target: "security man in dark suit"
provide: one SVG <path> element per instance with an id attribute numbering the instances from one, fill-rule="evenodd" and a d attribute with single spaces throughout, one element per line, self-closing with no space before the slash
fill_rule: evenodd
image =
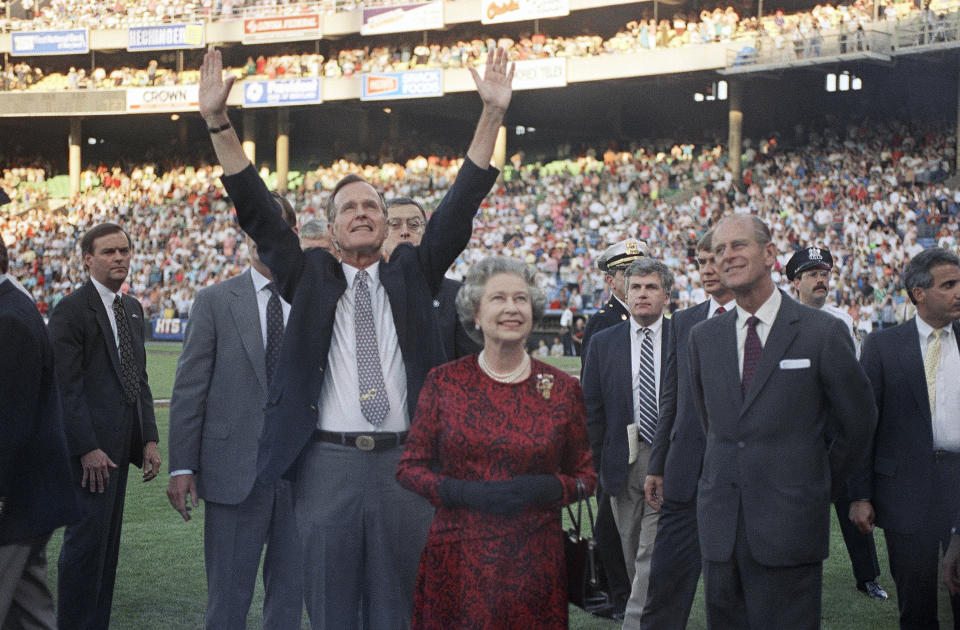
<path id="1" fill-rule="evenodd" d="M 456 280 L 444 277 L 440 291 L 433 300 L 433 305 L 437 314 L 440 333 L 447 359 L 452 360 L 479 352 L 481 346 L 467 335 L 456 312 L 455 301 L 457 293 L 462 285 Z M 410 197 L 397 197 L 386 201 L 388 231 L 381 250 L 385 259 L 389 259 L 390 255 L 399 243 L 406 243 L 415 246 L 420 245 L 426 226 L 426 214 L 421 204 Z"/>
<path id="2" fill-rule="evenodd" d="M 53 597 L 47 585 L 46 546 L 53 530 L 74 520 L 78 514 L 73 492 L 65 437 L 63 432 L 60 400 L 54 370 L 53 348 L 43 321 L 34 303 L 8 276 L 8 254 L 2 238 L 0 238 L 0 389 L 0 542 L 0 627 L 54 629 L 56 625 Z M 5 194 L 0 189 L 0 206 L 5 202 Z"/>
<path id="3" fill-rule="evenodd" d="M 645 242 L 634 239 L 626 239 L 607 248 L 597 259 L 597 268 L 605 274 L 604 281 L 610 292 L 609 301 L 588 319 L 582 338 L 581 355 L 583 362 L 581 368 L 581 379 L 587 355 L 589 341 L 594 334 L 629 319 L 629 312 L 626 305 L 624 270 L 635 260 L 648 255 L 648 248 Z M 622 621 L 627 601 L 631 591 L 631 584 L 624 559 L 620 537 L 610 506 L 609 495 L 598 485 L 597 498 L 598 510 L 594 529 L 602 573 L 605 577 L 609 606 L 591 612 L 600 616 L 610 617 Z"/>
<path id="4" fill-rule="evenodd" d="M 143 468 L 143 481 L 150 481 L 159 473 L 158 432 L 154 416 L 152 395 L 147 380 L 142 306 L 136 299 L 120 292 L 129 270 L 133 247 L 127 233 L 117 224 L 105 223 L 90 228 L 81 239 L 81 252 L 91 280 L 59 302 L 50 317 L 49 326 L 55 350 L 57 374 L 62 396 L 64 421 L 74 478 L 74 488 L 82 513 L 80 520 L 66 529 L 59 561 L 58 588 L 58 625 L 64 629 L 106 629 L 109 625 L 120 540 L 128 466 L 128 462 Z"/>

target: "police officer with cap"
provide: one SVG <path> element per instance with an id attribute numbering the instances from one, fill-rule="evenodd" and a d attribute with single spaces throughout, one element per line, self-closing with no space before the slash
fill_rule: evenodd
<path id="1" fill-rule="evenodd" d="M 597 259 L 597 268 L 605 273 L 604 281 L 611 294 L 608 302 L 589 318 L 584 331 L 581 355 L 585 358 L 590 338 L 593 334 L 627 320 L 630 316 L 625 301 L 625 287 L 624 270 L 636 259 L 649 255 L 647 243 L 636 239 L 626 239 L 607 248 Z M 607 579 L 608 605 L 605 609 L 590 611 L 622 622 L 627 601 L 631 591 L 631 585 L 624 560 L 620 537 L 612 515 L 609 497 L 601 491 L 597 493 L 598 509 L 594 531 L 597 543 L 602 573 Z"/>
<path id="2" fill-rule="evenodd" d="M 854 330 L 852 317 L 838 307 L 826 303 L 834 260 L 829 249 L 811 246 L 797 251 L 786 264 L 786 275 L 793 285 L 800 302 L 807 306 L 825 311 L 844 321 L 854 340 L 858 355 L 860 346 Z M 834 503 L 846 547 L 852 563 L 857 589 L 873 599 L 882 601 L 889 597 L 877 581 L 880 572 L 873 534 L 862 534 L 848 518 L 850 501 L 844 492 Z"/>

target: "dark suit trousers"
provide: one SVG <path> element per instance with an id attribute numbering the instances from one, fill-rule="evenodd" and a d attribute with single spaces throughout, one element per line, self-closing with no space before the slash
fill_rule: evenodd
<path id="1" fill-rule="evenodd" d="M 947 454 L 937 458 L 936 468 L 935 493 L 930 500 L 927 513 L 922 520 L 923 526 L 921 530 L 910 534 L 900 534 L 885 530 L 891 573 L 896 584 L 901 630 L 935 630 L 939 629 L 938 614 L 939 555 L 941 544 L 945 550 L 949 543 L 952 521 L 960 508 L 960 454 Z M 960 596 L 954 595 L 950 597 L 955 630 L 960 630 Z M 904 497 L 905 505 L 908 501 L 910 497 Z"/>
<path id="2" fill-rule="evenodd" d="M 630 595 L 631 589 L 631 583 L 628 576 L 624 559 L 620 535 L 614 520 L 609 495 L 602 491 L 598 491 L 598 510 L 595 523 L 595 535 L 601 564 L 607 583 L 607 587 L 611 602 L 619 610 L 623 610 Z"/>
<path id="3" fill-rule="evenodd" d="M 657 535 L 651 562 L 651 574 L 647 597 L 641 620 L 641 629 L 646 630 L 681 630 L 686 627 L 696 591 L 701 571 L 701 558 L 698 535 L 696 499 L 684 503 L 665 500 L 662 506 Z"/>
<path id="4" fill-rule="evenodd" d="M 746 528 L 741 505 L 733 554 L 726 562 L 703 561 L 703 569 L 706 592 L 707 621 L 709 630 L 815 630 L 820 627 L 822 582 L 822 562 L 784 567 L 763 566 L 752 557 L 746 536 Z"/>
<path id="5" fill-rule="evenodd" d="M 834 505 L 846 548 L 851 561 L 855 580 L 859 583 L 876 580 L 880 573 L 873 533 L 865 534 L 858 529 L 849 518 L 850 499 L 845 496 L 835 499 Z"/>
<path id="6" fill-rule="evenodd" d="M 92 493 L 80 485 L 82 474 L 77 457 L 73 466 L 75 491 L 81 510 L 81 518 L 74 524 L 66 527 L 58 565 L 58 586 L 57 609 L 58 627 L 68 630 L 106 630 L 109 626 L 118 557 L 128 471 L 129 434 L 126 445 L 117 451 L 124 455 L 116 462 L 118 468 L 110 469 L 109 481 L 103 493 Z M 136 421 L 134 408 L 128 405 L 125 409 L 129 416 L 128 426 L 132 429 Z"/>

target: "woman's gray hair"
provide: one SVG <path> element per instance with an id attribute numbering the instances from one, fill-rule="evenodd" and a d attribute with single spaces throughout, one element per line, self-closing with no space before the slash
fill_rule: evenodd
<path id="1" fill-rule="evenodd" d="M 535 283 L 536 272 L 534 268 L 517 259 L 505 257 L 489 257 L 483 259 L 471 267 L 456 297 L 456 309 L 462 325 L 470 338 L 482 344 L 483 340 L 482 332 L 475 329 L 475 316 L 487 282 L 492 277 L 499 274 L 509 274 L 517 276 L 524 280 L 529 290 L 534 325 L 542 318 L 546 305 L 546 293 Z"/>

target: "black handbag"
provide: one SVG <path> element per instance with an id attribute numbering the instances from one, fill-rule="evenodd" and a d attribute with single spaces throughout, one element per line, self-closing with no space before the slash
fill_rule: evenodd
<path id="1" fill-rule="evenodd" d="M 593 534 L 595 521 L 591 504 L 582 481 L 578 477 L 576 481 L 578 495 L 576 515 L 570 505 L 565 506 L 572 526 L 564 532 L 564 549 L 566 561 L 568 602 L 588 611 L 598 604 L 598 599 L 605 600 L 602 594 L 597 593 L 600 581 L 595 540 Z M 589 536 L 586 535 L 583 520 L 583 507 L 585 503 L 589 522 Z"/>

